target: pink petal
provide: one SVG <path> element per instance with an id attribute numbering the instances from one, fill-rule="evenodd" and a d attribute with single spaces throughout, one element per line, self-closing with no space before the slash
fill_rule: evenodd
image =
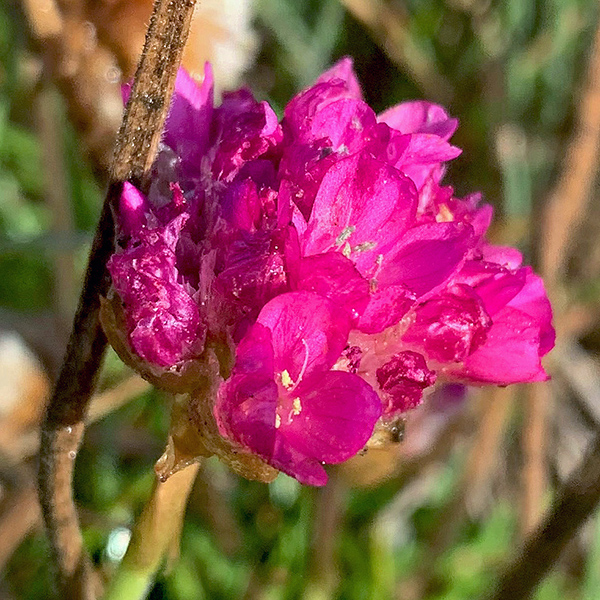
<path id="1" fill-rule="evenodd" d="M 279 295 L 265 305 L 258 316 L 257 322 L 269 328 L 272 334 L 275 362 L 275 370 L 279 373 L 286 371 L 295 383 L 315 372 L 328 370 L 336 361 L 346 345 L 350 326 L 348 314 L 329 300 L 311 292 L 293 292 Z"/>
<path id="2" fill-rule="evenodd" d="M 341 254 L 336 252 L 327 252 L 327 253 L 306 257 L 301 260 L 297 281 L 295 289 L 313 292 L 327 298 L 350 313 L 356 319 L 364 310 L 369 300 L 369 284 L 359 273 L 352 262 Z"/>
<path id="3" fill-rule="evenodd" d="M 275 423 L 278 400 L 278 388 L 272 377 L 268 378 L 262 375 L 246 374 L 234 374 L 234 375 L 220 387 L 214 413 L 221 434 L 228 438 L 232 438 L 249 450 L 268 460 L 273 453 L 276 435 Z"/>
<path id="4" fill-rule="evenodd" d="M 281 181 L 279 194 L 286 197 L 285 201 L 291 201 L 298 208 L 305 219 L 309 218 L 319 188 L 324 175 L 331 166 L 340 159 L 338 155 L 332 152 L 328 139 L 322 139 L 312 144 L 294 144 L 284 151 L 280 166 L 279 174 Z"/>
<path id="5" fill-rule="evenodd" d="M 314 117 L 311 124 L 310 134 L 313 141 L 325 138 L 329 139 L 332 149 L 348 154 L 352 154 L 360 149 L 364 144 L 364 131 L 376 125 L 376 119 L 375 114 L 367 104 L 359 100 L 344 98 L 329 104 L 321 109 Z"/>
<path id="6" fill-rule="evenodd" d="M 147 224 L 147 219 L 150 208 L 148 203 L 145 197 L 138 189 L 128 182 L 124 182 L 122 192 L 119 200 L 118 223 L 120 231 L 124 236 L 138 235 Z"/>
<path id="7" fill-rule="evenodd" d="M 457 281 L 465 282 L 473 288 L 482 301 L 487 313 L 493 317 L 522 290 L 525 282 L 525 273 L 521 270 L 513 273 L 494 263 L 489 263 L 482 261 L 467 261 L 465 267 L 457 277 Z"/>
<path id="8" fill-rule="evenodd" d="M 481 247 L 483 260 L 489 262 L 496 263 L 508 269 L 514 270 L 519 268 L 521 266 L 523 259 L 521 252 L 515 248 L 504 246 L 493 245 L 485 242 Z"/>
<path id="9" fill-rule="evenodd" d="M 413 291 L 417 297 L 421 297 L 442 285 L 457 271 L 473 243 L 472 227 L 459 223 L 435 223 L 415 227 L 406 232 L 401 241 L 394 250 L 384 257 L 381 269 L 376 279 L 381 287 L 401 284 Z"/>
<path id="10" fill-rule="evenodd" d="M 447 372 L 460 380 L 475 383 L 491 383 L 502 385 L 525 382 L 542 381 L 549 379 L 540 362 L 540 326 L 524 312 L 507 306 L 495 315 L 492 327 L 488 330 L 486 342 L 465 360 L 462 367 L 450 367 Z"/>
<path id="11" fill-rule="evenodd" d="M 412 101 L 403 103 L 389 109 L 379 115 L 378 120 L 403 133 L 427 133 L 434 134 L 446 140 L 450 138 L 458 126 L 458 120 L 450 117 L 442 106 L 423 101 Z"/>
<path id="12" fill-rule="evenodd" d="M 306 255 L 318 254 L 333 249 L 343 251 L 347 248 L 351 258 L 361 273 L 366 276 L 369 269 L 373 267 L 378 255 L 396 243 L 413 219 L 416 208 L 416 193 L 411 183 L 394 168 L 374 158 L 365 151 L 338 162 L 331 167 L 324 177 L 318 192 L 305 236 L 304 251 Z"/>
<path id="13" fill-rule="evenodd" d="M 260 157 L 278 145 L 283 140 L 283 134 L 276 115 L 267 102 L 257 102 L 248 90 L 244 89 L 225 94 L 221 106 L 216 109 L 215 124 L 217 135 L 216 153 L 213 160 L 212 171 L 215 178 L 229 182 L 233 180 L 244 164 Z"/>
<path id="14" fill-rule="evenodd" d="M 350 96 L 358 99 L 362 99 L 362 92 L 360 86 L 353 69 L 353 58 L 346 56 L 340 60 L 328 70 L 321 74 L 315 83 L 326 83 L 339 81 L 343 82 Z"/>
<path id="15" fill-rule="evenodd" d="M 362 314 L 358 323 L 358 329 L 363 332 L 372 334 L 379 333 L 391 326 L 397 324 L 414 304 L 416 300 L 416 295 L 405 286 L 401 285 L 392 285 L 386 287 L 380 288 L 371 295 L 368 305 Z"/>
<path id="16" fill-rule="evenodd" d="M 278 389 L 274 379 L 274 357 L 270 330 L 259 324 L 254 324 L 237 347 L 235 364 L 231 377 L 220 387 L 214 410 L 214 414 L 221 433 L 263 456 L 271 456 L 275 441 L 275 421 L 278 402 Z"/>
<path id="17" fill-rule="evenodd" d="M 296 95 L 287 105 L 284 112 L 284 128 L 290 133 L 296 142 L 313 142 L 317 140 L 311 132 L 313 120 L 322 110 L 335 101 L 344 99 L 357 100 L 361 99 L 360 89 L 352 71 L 350 61 L 338 63 L 334 68 L 324 74 L 310 87 Z"/>
<path id="18" fill-rule="evenodd" d="M 436 379 L 435 373 L 429 369 L 423 356 L 415 352 L 409 351 L 403 351 L 395 355 L 376 372 L 377 381 L 382 392 L 388 401 L 384 411 L 384 416 L 390 416 L 405 412 L 414 408 L 421 403 L 423 390 L 433 385 Z"/>
<path id="19" fill-rule="evenodd" d="M 528 315 L 540 326 L 540 342 L 539 355 L 543 356 L 551 350 L 555 342 L 555 331 L 552 325 L 552 309 L 542 279 L 534 273 L 531 267 L 525 267 L 521 270 L 525 273 L 525 284 L 521 291 L 508 303 L 508 306 L 516 308 Z"/>
<path id="20" fill-rule="evenodd" d="M 416 308 L 414 320 L 403 337 L 403 341 L 416 347 L 425 353 L 427 357 L 440 362 L 457 362 L 463 360 L 485 342 L 486 334 L 492 323 L 479 298 L 469 287 L 456 285 L 444 292 L 436 295 Z"/>
<path id="21" fill-rule="evenodd" d="M 169 227 L 152 230 L 136 246 L 113 255 L 108 264 L 114 288 L 122 300 L 129 331 L 129 338 L 133 348 L 143 359 L 163 367 L 170 367 L 201 351 L 204 340 L 205 327 L 201 320 L 198 306 L 185 287 L 180 283 L 174 251 L 176 242 L 176 233 L 179 229 L 182 219 L 178 218 L 179 224 L 171 223 Z"/>
<path id="22" fill-rule="evenodd" d="M 462 151 L 436 135 L 428 134 L 413 134 L 409 136 L 409 143 L 407 148 L 395 165 L 399 169 L 404 170 L 408 167 L 414 165 L 424 165 L 445 162 L 453 159 L 460 155 Z"/>
<path id="23" fill-rule="evenodd" d="M 204 80 L 200 86 L 183 68 L 178 71 L 170 112 L 165 125 L 164 142 L 174 150 L 180 158 L 186 171 L 199 172 L 201 157 L 205 155 L 209 142 L 210 126 L 213 115 L 213 89 L 214 81 L 211 65 L 206 62 Z"/>
<path id="24" fill-rule="evenodd" d="M 266 327 L 258 323 L 252 326 L 238 345 L 236 351 L 236 358 L 234 368 L 234 374 L 250 374 L 272 379 L 274 374 L 274 357 L 271 331 Z"/>
<path id="25" fill-rule="evenodd" d="M 295 454 L 285 450 L 291 447 L 299 454 L 312 459 L 315 465 L 322 462 L 331 463 L 338 463 L 348 459 L 362 449 L 372 434 L 373 428 L 381 413 L 381 403 L 376 393 L 365 381 L 356 375 L 339 371 L 333 371 L 307 379 L 297 390 L 297 410 L 289 413 L 289 417 L 283 416 L 278 431 L 278 442 L 271 462 L 276 467 L 294 476 L 298 476 L 293 465 L 288 463 L 290 454 Z"/>

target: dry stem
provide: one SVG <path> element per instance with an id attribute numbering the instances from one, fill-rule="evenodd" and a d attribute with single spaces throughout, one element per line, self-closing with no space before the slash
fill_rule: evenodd
<path id="1" fill-rule="evenodd" d="M 577 116 L 577 128 L 567 152 L 562 174 L 549 200 L 541 232 L 542 239 L 541 270 L 551 288 L 555 286 L 564 269 L 567 255 L 570 248 L 569 242 L 575 228 L 579 224 L 590 196 L 597 171 L 600 151 L 600 27 L 598 27 L 589 63 L 586 88 L 583 92 Z"/>
<path id="2" fill-rule="evenodd" d="M 123 180 L 129 180 L 141 186 L 153 161 L 162 131 L 195 4 L 194 0 L 157 0 L 140 63 L 119 135 L 112 170 L 113 180 L 109 187 L 92 247 L 87 271 L 65 358 L 42 427 L 39 481 L 41 506 L 52 547 L 62 592 L 67 598 L 92 600 L 97 597 L 97 585 L 92 575 L 90 562 L 84 549 L 71 487 L 73 466 L 83 431 L 86 412 L 106 346 L 106 340 L 99 321 L 100 296 L 107 293 L 109 285 L 106 263 L 113 250 L 114 228 L 112 212 L 119 198 Z"/>
<path id="3" fill-rule="evenodd" d="M 345 493 L 345 488 L 343 480 L 337 468 L 333 467 L 329 471 L 329 479 L 326 486 L 314 491 L 314 528 L 311 541 L 309 582 L 304 595 L 304 599 L 315 598 L 327 598 L 332 597 L 339 582 L 338 566 L 336 562 L 336 546 L 337 539 L 336 532 L 340 527 L 342 516 L 343 500 Z"/>
<path id="4" fill-rule="evenodd" d="M 522 440 L 524 460 L 523 479 L 523 491 L 520 526 L 522 535 L 525 536 L 531 532 L 538 523 L 542 512 L 542 504 L 547 482 L 546 465 L 546 450 L 547 416 L 550 399 L 550 389 L 548 383 L 540 382 L 526 386 L 525 390 L 526 396 L 525 408 L 526 412 L 526 422 L 522 435 Z"/>
<path id="5" fill-rule="evenodd" d="M 486 596 L 486 600 L 524 600 L 531 597 L 532 593 L 558 559 L 563 549 L 576 533 L 580 527 L 594 511 L 600 501 L 600 433 L 592 444 L 588 453 L 576 471 L 562 488 L 553 507 L 535 531 L 526 541 L 523 547 L 499 578 L 498 583 L 492 593 Z"/>

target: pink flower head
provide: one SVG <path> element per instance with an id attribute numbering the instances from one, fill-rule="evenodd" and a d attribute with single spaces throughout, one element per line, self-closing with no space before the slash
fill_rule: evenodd
<path id="1" fill-rule="evenodd" d="M 363 99 L 350 59 L 345 58 L 288 103 L 281 123 L 267 103 L 256 101 L 247 89 L 225 95 L 220 106 L 213 105 L 210 68 L 201 87 L 181 71 L 151 187 L 145 194 L 126 183 L 118 214 L 118 249 L 108 264 L 113 283 L 110 301 L 125 332 L 118 348 L 165 388 L 188 371 L 204 373 L 203 378 L 172 387 L 190 393 L 190 421 L 197 423 L 201 439 L 212 428 L 220 441 L 205 442 L 201 453 L 216 452 L 241 473 L 240 457 L 251 456 L 308 484 L 323 485 L 327 479 L 323 465 L 343 462 L 365 447 L 376 425 L 416 407 L 436 381 L 505 384 L 547 378 L 540 360 L 554 344 L 550 307 L 541 280 L 526 266 L 516 250 L 491 246 L 484 239 L 493 211 L 475 194 L 459 200 L 451 187 L 442 184 L 446 163 L 461 154 L 449 141 L 458 124 L 442 107 L 426 102 L 407 102 L 376 115 Z M 219 367 L 209 377 L 199 366 L 216 363 Z M 203 388 L 216 390 L 209 398 L 199 393 Z"/>

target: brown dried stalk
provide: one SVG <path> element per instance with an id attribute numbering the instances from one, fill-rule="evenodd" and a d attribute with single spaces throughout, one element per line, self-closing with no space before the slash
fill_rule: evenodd
<path id="1" fill-rule="evenodd" d="M 600 25 L 596 31 L 595 39 L 589 62 L 586 86 L 582 93 L 582 99 L 578 106 L 577 126 L 567 152 L 561 176 L 549 199 L 542 224 L 541 239 L 541 271 L 548 285 L 553 289 L 564 270 L 565 264 L 574 230 L 580 223 L 591 195 L 592 188 L 598 169 L 598 160 L 600 156 Z"/>
<path id="2" fill-rule="evenodd" d="M 329 479 L 326 486 L 314 491 L 313 500 L 313 527 L 310 551 L 309 573 L 305 598 L 318 597 L 329 598 L 335 595 L 335 591 L 339 583 L 339 571 L 336 558 L 338 537 L 336 533 L 339 529 L 342 521 L 344 501 L 346 490 L 345 484 L 341 474 L 336 466 L 328 469 Z"/>
<path id="3" fill-rule="evenodd" d="M 600 502 L 600 434 L 598 434 L 584 460 L 562 488 L 553 507 L 534 532 L 526 541 L 522 548 L 498 579 L 498 583 L 489 595 L 484 596 L 485 600 L 524 600 L 531 597 L 532 593 L 558 559 L 562 551 L 581 526 L 593 512 Z"/>
<path id="4" fill-rule="evenodd" d="M 195 0 L 156 0 L 153 16 L 148 29 L 145 45 L 119 135 L 111 172 L 112 176 L 91 251 L 85 280 L 64 361 L 42 425 L 39 480 L 40 498 L 44 519 L 49 535 L 63 595 L 74 600 L 82 599 L 91 600 L 97 597 L 99 587 L 84 549 L 71 487 L 74 462 L 84 428 L 84 420 L 106 345 L 106 339 L 99 321 L 100 296 L 108 291 L 109 284 L 106 263 L 113 250 L 114 240 L 113 210 L 119 197 L 123 182 L 129 180 L 143 187 L 154 158 L 168 109 L 177 71 L 188 32 Z"/>
<path id="5" fill-rule="evenodd" d="M 45 68 L 65 98 L 70 120 L 75 126 L 91 158 L 94 168 L 104 176 L 110 164 L 115 136 L 122 114 L 122 104 L 118 82 L 118 70 L 114 57 L 98 40 L 93 27 L 85 14 L 83 2 L 52 0 L 21 0 L 33 38 L 38 42 Z"/>
<path id="6" fill-rule="evenodd" d="M 538 523 L 541 516 L 543 499 L 547 484 L 546 459 L 546 449 L 547 421 L 549 406 L 551 398 L 549 385 L 543 381 L 538 383 L 530 384 L 525 387 L 525 400 L 526 420 L 522 435 L 522 444 L 524 459 L 524 466 L 522 480 L 523 489 L 520 519 L 520 526 L 521 532 L 524 537 L 532 531 Z"/>
<path id="7" fill-rule="evenodd" d="M 594 182 L 598 171 L 598 161 L 600 157 L 600 26 L 597 26 L 595 38 L 588 65 L 587 81 L 578 108 L 577 125 L 567 152 L 561 175 L 548 200 L 544 213 L 539 234 L 540 256 L 540 270 L 548 288 L 555 310 L 555 318 L 559 332 L 565 329 L 563 321 L 567 300 L 559 282 L 564 273 L 575 230 L 580 224 L 591 196 Z M 523 470 L 523 493 L 521 517 L 521 526 L 524 533 L 529 532 L 538 520 L 546 484 L 546 454 L 549 387 L 542 384 L 534 384 L 527 389 L 526 420 L 522 441 L 525 460 Z"/>

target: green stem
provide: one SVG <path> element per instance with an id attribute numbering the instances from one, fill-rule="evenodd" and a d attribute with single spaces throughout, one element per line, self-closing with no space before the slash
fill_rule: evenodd
<path id="1" fill-rule="evenodd" d="M 104 596 L 104 600 L 141 600 L 147 596 L 156 574 L 174 544 L 178 543 L 184 517 L 186 504 L 198 471 L 199 464 L 195 463 L 169 477 L 165 482 L 155 481 L 151 497 L 144 509 L 136 525 L 127 551 L 113 578 L 110 582 Z"/>

